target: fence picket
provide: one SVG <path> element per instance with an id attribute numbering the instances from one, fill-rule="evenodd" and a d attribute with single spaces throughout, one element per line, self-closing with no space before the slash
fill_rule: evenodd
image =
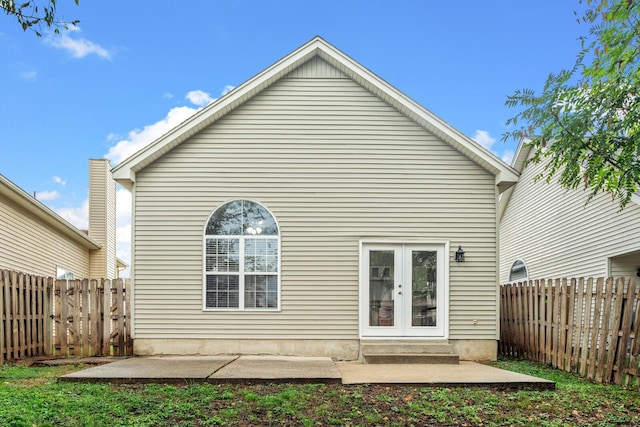
<path id="1" fill-rule="evenodd" d="M 551 366 L 553 359 L 553 354 L 552 350 L 553 346 L 553 330 L 552 326 L 553 322 L 553 284 L 552 280 L 548 280 L 545 285 L 545 291 L 546 305 L 545 312 L 546 334 L 546 363 Z"/>
<path id="2" fill-rule="evenodd" d="M 113 328 L 117 330 L 117 339 L 118 337 L 117 346 L 117 355 L 121 356 L 125 356 L 125 334 L 124 329 L 125 325 L 124 318 L 124 296 L 123 281 L 119 279 L 115 280 L 116 284 L 116 304 L 119 309 L 116 309 L 116 314 L 114 317 L 116 318 L 117 326 Z"/>
<path id="3" fill-rule="evenodd" d="M 59 304 L 59 314 L 60 334 L 55 338 L 59 344 L 60 353 L 64 357 L 68 356 L 68 341 L 69 319 L 68 314 L 69 308 L 67 292 L 67 286 L 68 282 L 65 280 L 56 280 L 56 285 L 60 290 L 58 298 Z"/>
<path id="4" fill-rule="evenodd" d="M 72 293 L 71 292 L 70 298 L 72 301 L 72 310 L 70 310 L 70 321 L 69 330 L 71 339 L 72 353 L 75 356 L 81 356 L 80 333 L 81 320 L 80 305 L 80 297 L 81 285 L 79 280 L 70 281 Z"/>
<path id="5" fill-rule="evenodd" d="M 4 306 L 5 297 L 4 293 L 5 285 L 6 284 L 4 271 L 0 271 L 0 310 L 2 310 L 2 324 L 0 324 L 0 363 L 4 364 L 5 358 L 5 330 L 4 326 L 7 321 L 7 314 L 4 310 L 5 304 Z"/>
<path id="6" fill-rule="evenodd" d="M 43 290 L 43 311 L 44 319 L 43 317 L 44 333 L 44 346 L 45 350 L 44 354 L 49 356 L 52 355 L 54 350 L 53 337 L 54 328 L 56 324 L 53 311 L 54 307 L 53 301 L 55 296 L 55 283 L 53 277 L 48 277 L 46 280 L 46 284 Z"/>
<path id="7" fill-rule="evenodd" d="M 598 278 L 596 282 L 596 293 L 593 311 L 592 321 L 593 323 L 590 333 L 590 345 L 588 363 L 587 379 L 593 380 L 595 376 L 599 339 L 601 332 L 601 325 L 602 317 L 601 315 L 602 311 L 604 288 L 604 278 Z"/>
<path id="8" fill-rule="evenodd" d="M 89 356 L 90 333 L 89 316 L 89 279 L 83 279 L 81 283 L 80 301 L 81 301 L 80 309 L 81 313 L 81 323 L 79 327 L 80 331 L 81 352 L 84 357 Z"/>
<path id="9" fill-rule="evenodd" d="M 574 313 L 574 318 L 570 325 L 573 332 L 571 344 L 571 357 L 570 368 L 571 372 L 578 373 L 578 362 L 580 358 L 580 345 L 582 338 L 582 331 L 585 293 L 584 284 L 584 278 L 579 278 L 575 284 L 575 288 L 574 290 L 575 296 L 573 300 L 575 304 Z"/>
<path id="10" fill-rule="evenodd" d="M 626 356 L 629 350 L 629 339 L 634 306 L 633 301 L 636 291 L 636 282 L 634 278 L 631 278 L 627 284 L 627 289 L 623 299 L 622 316 L 622 320 L 619 326 L 619 341 L 617 355 L 614 367 L 614 383 L 618 384 L 622 384 L 622 380 L 625 373 L 625 366 Z"/>
<path id="11" fill-rule="evenodd" d="M 535 360 L 539 363 L 543 358 L 543 354 L 544 344 L 541 345 L 541 336 L 544 336 L 543 330 L 541 325 L 540 316 L 540 281 L 536 279 L 535 285 L 532 290 L 533 298 L 533 317 L 532 322 L 534 329 L 534 348 Z"/>
<path id="12" fill-rule="evenodd" d="M 589 354 L 591 330 L 592 327 L 591 322 L 592 317 L 591 315 L 593 303 L 593 278 L 588 278 L 585 285 L 583 303 L 584 317 L 581 323 L 583 325 L 582 332 L 582 341 L 580 345 L 579 374 L 584 377 L 587 373 L 587 363 Z"/>
<path id="13" fill-rule="evenodd" d="M 619 341 L 618 337 L 619 327 L 621 321 L 622 313 L 624 289 L 624 282 L 620 277 L 615 283 L 615 292 L 613 296 L 612 306 L 613 310 L 613 315 L 609 331 L 610 329 L 609 337 L 610 335 L 609 345 L 607 353 L 607 358 L 603 374 L 603 383 L 609 383 L 612 381 L 614 364 Z"/>
<path id="14" fill-rule="evenodd" d="M 111 280 L 102 280 L 104 296 L 103 303 L 103 331 L 102 352 L 102 356 L 111 354 L 111 285 Z"/>

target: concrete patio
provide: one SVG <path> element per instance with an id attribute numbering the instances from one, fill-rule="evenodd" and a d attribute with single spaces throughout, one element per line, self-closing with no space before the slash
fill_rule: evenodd
<path id="1" fill-rule="evenodd" d="M 508 389 L 527 389 L 546 390 L 555 388 L 555 382 L 504 370 L 478 363 L 464 361 L 457 364 L 364 364 L 357 362 L 335 362 L 329 357 L 255 356 L 154 356 L 120 359 L 62 376 L 57 380 L 72 382 L 149 383 L 248 383 L 263 382 L 369 384 L 403 384 L 440 387 L 496 387 Z M 75 363 L 90 363 L 90 360 L 78 359 Z M 44 364 L 56 364 L 61 362 L 49 361 Z M 108 361 L 102 358 L 98 363 Z"/>

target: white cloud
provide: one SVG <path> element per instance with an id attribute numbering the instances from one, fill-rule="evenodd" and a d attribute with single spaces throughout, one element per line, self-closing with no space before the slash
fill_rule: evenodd
<path id="1" fill-rule="evenodd" d="M 193 104 L 198 106 L 203 107 L 209 104 L 215 100 L 215 98 L 212 98 L 209 93 L 199 90 L 195 90 L 187 93 L 185 97 Z"/>
<path id="2" fill-rule="evenodd" d="M 514 153 L 514 152 L 510 150 L 506 150 L 503 154 L 501 158 L 505 163 L 509 164 L 513 161 Z"/>
<path id="3" fill-rule="evenodd" d="M 56 191 L 42 191 L 40 192 L 36 192 L 36 196 L 35 194 L 36 199 L 40 200 L 41 201 L 47 201 L 56 199 L 61 195 Z"/>
<path id="4" fill-rule="evenodd" d="M 110 160 L 112 164 L 117 165 L 123 160 L 146 146 L 194 114 L 199 110 L 189 107 L 184 106 L 171 109 L 168 113 L 166 117 L 150 125 L 145 126 L 142 130 L 137 129 L 130 131 L 126 139 L 121 140 L 111 147 L 105 157 Z"/>
<path id="5" fill-rule="evenodd" d="M 26 81 L 28 81 L 32 82 L 37 80 L 38 75 L 37 71 L 31 70 L 29 71 L 24 71 L 20 73 L 20 78 Z"/>
<path id="6" fill-rule="evenodd" d="M 475 136 L 472 139 L 484 147 L 488 149 L 490 149 L 493 144 L 495 143 L 496 139 L 490 136 L 488 131 L 482 130 L 476 130 Z"/>
<path id="7" fill-rule="evenodd" d="M 70 27 L 68 31 L 62 32 L 59 34 L 50 34 L 43 40 L 48 44 L 56 48 L 65 50 L 75 58 L 82 58 L 90 54 L 94 54 L 106 59 L 111 59 L 112 55 L 110 52 L 101 46 L 84 38 L 75 38 L 72 35 L 81 31 L 79 27 L 75 26 L 76 27 Z"/>
<path id="8" fill-rule="evenodd" d="M 66 181 L 62 179 L 62 178 L 58 176 L 54 176 L 53 179 L 55 183 L 62 185 L 60 186 L 64 186 L 66 185 Z"/>
<path id="9" fill-rule="evenodd" d="M 222 97 L 231 91 L 236 87 L 231 85 L 226 85 L 223 89 L 221 95 Z"/>
<path id="10" fill-rule="evenodd" d="M 168 92 L 167 92 L 163 94 L 162 97 L 167 99 L 171 99 L 175 96 L 174 95 Z"/>
<path id="11" fill-rule="evenodd" d="M 88 230 L 89 203 L 87 198 L 80 207 L 75 207 L 54 209 L 56 213 L 65 219 L 77 228 L 81 230 Z"/>

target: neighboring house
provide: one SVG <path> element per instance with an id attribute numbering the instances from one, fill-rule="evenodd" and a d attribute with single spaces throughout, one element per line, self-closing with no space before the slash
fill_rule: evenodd
<path id="1" fill-rule="evenodd" d="M 134 350 L 137 354 L 254 353 L 331 356 L 342 359 L 357 359 L 363 341 L 420 341 L 452 345 L 462 359 L 495 359 L 498 335 L 497 202 L 499 193 L 517 181 L 517 173 L 496 157 L 320 38 L 314 39 L 222 97 L 113 169 L 114 178 L 132 192 L 132 257 Z M 459 246 L 467 253 L 464 263 L 453 261 Z"/>
<path id="2" fill-rule="evenodd" d="M 0 174 L 0 269 L 6 269 L 38 275 L 61 278 L 117 278 L 118 269 L 127 266 L 115 257 L 115 182 L 112 177 L 108 160 L 102 159 L 90 159 L 89 228 L 88 232 L 79 230 L 35 198 Z"/>
<path id="3" fill-rule="evenodd" d="M 640 208 L 636 196 L 621 212 L 618 202 L 609 194 L 603 192 L 587 203 L 589 192 L 581 188 L 570 190 L 560 187 L 555 176 L 548 185 L 545 179 L 534 181 L 534 177 L 543 172 L 544 163 L 524 165 L 534 152 L 525 143 L 521 143 L 512 164 L 521 174 L 519 182 L 501 196 L 499 207 L 500 229 L 500 283 L 529 279 L 571 277 L 636 276 L 640 268 Z"/>

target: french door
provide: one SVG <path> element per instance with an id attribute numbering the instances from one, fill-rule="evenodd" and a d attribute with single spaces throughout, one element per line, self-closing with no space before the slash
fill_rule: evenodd
<path id="1" fill-rule="evenodd" d="M 363 244 L 361 266 L 361 333 L 363 337 L 444 337 L 446 329 L 447 297 L 445 251 L 445 245 L 393 244 Z"/>

